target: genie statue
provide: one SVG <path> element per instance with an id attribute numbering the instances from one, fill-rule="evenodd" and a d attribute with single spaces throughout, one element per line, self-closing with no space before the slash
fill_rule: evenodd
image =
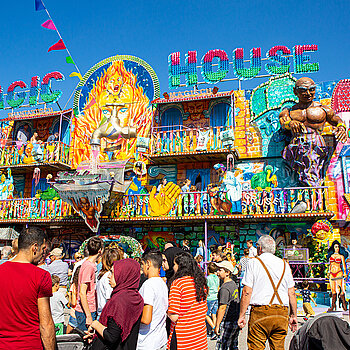
<path id="1" fill-rule="evenodd" d="M 107 103 L 104 107 L 112 108 L 112 112 L 110 113 L 109 109 L 104 109 L 103 112 L 107 115 L 107 119 L 98 128 L 94 130 L 90 142 L 91 145 L 95 145 L 100 146 L 101 142 L 101 138 L 105 137 L 111 140 L 117 140 L 120 138 L 128 139 L 136 137 L 137 132 L 136 127 L 130 126 L 122 127 L 120 124 L 120 120 L 118 116 L 118 112 L 127 109 L 126 104 L 122 103 Z"/>
<path id="2" fill-rule="evenodd" d="M 300 101 L 290 108 L 282 111 L 279 116 L 280 123 L 283 129 L 291 131 L 293 137 L 290 143 L 285 148 L 282 155 L 289 165 L 298 173 L 300 182 L 307 186 L 314 187 L 322 186 L 326 168 L 329 150 L 321 134 L 326 122 L 335 127 L 334 132 L 336 140 L 344 143 L 347 139 L 346 126 L 340 117 L 336 116 L 333 110 L 329 107 L 314 101 L 316 89 L 316 85 L 312 79 L 303 77 L 296 81 L 294 89 L 294 93 Z"/>

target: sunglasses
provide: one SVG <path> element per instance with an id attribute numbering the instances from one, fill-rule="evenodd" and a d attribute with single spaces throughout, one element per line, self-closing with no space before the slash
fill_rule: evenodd
<path id="1" fill-rule="evenodd" d="M 300 92 L 308 92 L 306 91 L 315 92 L 316 90 L 316 85 L 313 85 L 309 87 L 302 86 L 296 87 L 296 90 Z"/>

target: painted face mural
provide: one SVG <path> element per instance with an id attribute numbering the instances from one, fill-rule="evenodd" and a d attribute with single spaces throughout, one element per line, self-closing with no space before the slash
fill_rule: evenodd
<path id="1" fill-rule="evenodd" d="M 71 155 L 73 166 L 77 166 L 80 162 L 89 160 L 91 151 L 90 142 L 93 132 L 106 123 L 110 122 L 113 111 L 111 104 L 117 105 L 118 127 L 122 129 L 131 126 L 136 127 L 136 136 L 141 137 L 147 137 L 149 133 L 152 119 L 152 110 L 150 101 L 159 96 L 159 86 L 158 79 L 152 68 L 145 62 L 133 56 L 114 56 L 97 64 L 86 74 L 76 90 L 74 102 L 74 108 L 76 117 L 73 122 L 74 128 L 72 135 L 73 151 Z M 105 140 L 101 143 L 100 161 L 108 161 L 107 154 L 103 152 L 105 148 L 111 149 L 116 146 L 113 151 L 113 159 L 123 159 L 132 158 L 136 150 L 136 138 L 128 139 L 121 137 L 113 139 L 112 143 L 107 144 Z M 115 126 L 110 125 L 111 133 Z"/>

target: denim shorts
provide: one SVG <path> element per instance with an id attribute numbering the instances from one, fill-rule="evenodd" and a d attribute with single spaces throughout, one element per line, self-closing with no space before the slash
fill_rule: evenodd
<path id="1" fill-rule="evenodd" d="M 72 317 L 72 315 L 69 316 L 69 321 L 68 323 L 71 327 L 76 328 L 78 324 L 77 321 L 77 319 Z"/>
<path id="2" fill-rule="evenodd" d="M 218 301 L 217 299 L 215 300 L 207 300 L 207 305 L 208 309 L 207 314 L 209 316 L 212 314 L 216 314 L 216 313 L 218 309 Z"/>

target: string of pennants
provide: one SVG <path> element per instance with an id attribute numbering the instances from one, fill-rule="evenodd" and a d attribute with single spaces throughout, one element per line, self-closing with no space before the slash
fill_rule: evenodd
<path id="1" fill-rule="evenodd" d="M 74 65 L 77 71 L 73 72 L 68 76 L 71 77 L 77 77 L 81 80 L 82 80 L 82 76 L 79 69 L 73 59 L 72 56 L 69 51 L 65 44 L 61 35 L 53 21 L 51 16 L 49 12 L 45 6 L 42 0 L 35 0 L 35 9 L 36 11 L 40 11 L 45 10 L 49 18 L 48 20 L 41 24 L 42 27 L 51 30 L 56 31 L 59 37 L 59 39 L 56 43 L 49 47 L 48 52 L 58 50 L 65 50 L 69 54 L 66 58 L 66 63 Z"/>

